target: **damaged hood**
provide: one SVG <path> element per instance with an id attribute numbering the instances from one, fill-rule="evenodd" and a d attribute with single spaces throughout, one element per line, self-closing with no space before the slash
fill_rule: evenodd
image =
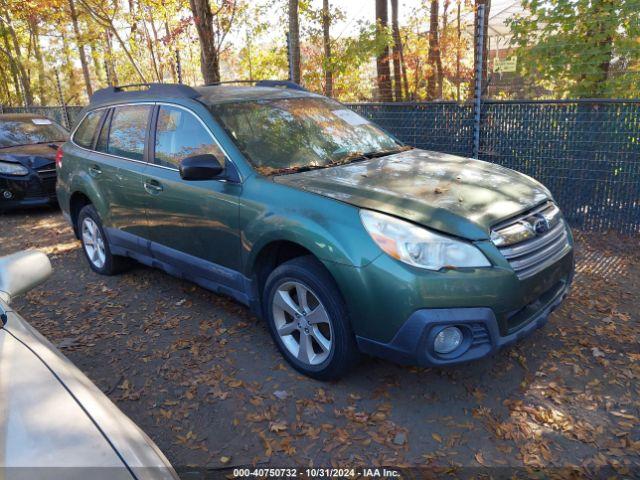
<path id="1" fill-rule="evenodd" d="M 33 144 L 27 145 L 0 148 L 0 161 L 19 163 L 27 167 L 38 169 L 47 165 L 54 163 L 55 160 L 56 150 L 51 147 L 47 144 Z M 51 145 L 61 146 L 63 142 L 54 142 Z"/>
<path id="2" fill-rule="evenodd" d="M 278 176 L 274 178 L 276 182 L 345 202 L 363 208 L 375 210 L 399 217 L 453 235 L 473 240 L 487 239 L 493 225 L 552 198 L 550 193 L 542 184 L 523 174 L 492 163 L 437 152 L 414 149 L 393 155 L 334 167 Z"/>

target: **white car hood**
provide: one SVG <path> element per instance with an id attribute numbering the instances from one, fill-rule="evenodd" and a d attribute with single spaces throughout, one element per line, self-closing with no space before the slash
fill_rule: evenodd
<path id="1" fill-rule="evenodd" d="M 6 308 L 7 322 L 0 332 L 0 465 L 8 468 L 2 472 L 7 479 L 36 478 L 43 479 L 54 478 L 141 479 L 161 479 L 174 480 L 178 478 L 168 461 L 153 442 L 96 387 L 87 377 L 32 327 L 0 301 L 0 312 Z"/>

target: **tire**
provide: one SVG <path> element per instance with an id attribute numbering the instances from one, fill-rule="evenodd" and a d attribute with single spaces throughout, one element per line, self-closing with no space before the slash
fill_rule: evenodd
<path id="1" fill-rule="evenodd" d="M 323 265 L 313 255 L 295 258 L 280 265 L 268 276 L 263 292 L 263 303 L 268 326 L 273 339 L 281 353 L 293 368 L 310 377 L 320 380 L 332 380 L 340 378 L 356 364 L 359 358 L 359 353 L 350 324 L 348 312 L 345 303 L 335 282 Z"/>
<path id="2" fill-rule="evenodd" d="M 78 216 L 77 227 L 85 256 L 91 269 L 97 273 L 104 275 L 114 275 L 122 272 L 130 267 L 131 263 L 130 259 L 120 256 L 112 255 L 99 215 L 93 205 L 86 205 L 81 210 Z M 91 230 L 93 226 L 96 230 Z"/>

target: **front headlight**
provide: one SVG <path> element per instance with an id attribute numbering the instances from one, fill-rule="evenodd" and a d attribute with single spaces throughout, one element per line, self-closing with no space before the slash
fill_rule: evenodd
<path id="1" fill-rule="evenodd" d="M 28 174 L 29 170 L 25 167 L 21 165 L 16 163 L 12 163 L 4 162 L 0 161 L 0 174 L 20 176 L 24 176 Z"/>
<path id="2" fill-rule="evenodd" d="M 372 211 L 361 210 L 360 214 L 364 227 L 381 249 L 389 255 L 403 262 L 417 267 L 436 271 L 446 267 L 453 268 L 486 267 L 492 265 L 481 251 L 471 244 L 439 234 L 387 215 Z"/>

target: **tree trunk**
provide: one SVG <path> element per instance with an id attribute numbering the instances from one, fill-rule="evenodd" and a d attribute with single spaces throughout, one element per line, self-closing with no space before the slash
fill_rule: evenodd
<path id="1" fill-rule="evenodd" d="M 299 4 L 298 0 L 288 0 L 288 7 L 289 39 L 290 59 L 292 76 L 291 80 L 296 83 L 300 83 L 301 79 L 300 50 L 299 23 Z"/>
<path id="2" fill-rule="evenodd" d="M 332 59 L 331 54 L 330 31 L 330 23 L 329 0 L 323 0 L 322 20 L 323 32 L 323 39 L 325 62 L 325 87 L 324 92 L 326 96 L 331 97 L 333 93 L 333 86 L 332 67 L 331 63 Z"/>
<path id="3" fill-rule="evenodd" d="M 4 46 L 4 53 L 8 60 L 16 98 L 17 98 L 17 104 L 23 103 L 22 95 L 20 85 L 19 75 L 16 63 L 12 56 L 7 31 L 5 28 L 0 28 L 0 34 L 2 38 Z"/>
<path id="4" fill-rule="evenodd" d="M 90 44 L 90 55 L 93 65 L 96 76 L 99 84 L 104 84 L 105 80 L 104 72 L 106 65 L 101 65 L 100 60 L 100 54 L 96 44 L 96 40 L 92 40 Z"/>
<path id="5" fill-rule="evenodd" d="M 157 59 L 159 74 L 159 78 L 160 82 L 164 82 L 164 64 L 162 61 L 162 49 L 160 48 L 160 44 L 158 32 L 154 19 L 152 10 L 149 13 L 149 20 L 151 27 L 153 35 L 153 48 L 155 49 L 155 53 L 158 58 Z"/>
<path id="6" fill-rule="evenodd" d="M 388 102 L 392 101 L 392 95 L 390 71 L 389 52 L 389 48 L 386 43 L 376 59 L 377 74 L 378 94 L 380 100 L 384 102 Z M 386 29 L 388 24 L 388 17 L 387 0 L 376 0 L 375 6 L 376 10 L 376 27 L 379 33 Z"/>
<path id="7" fill-rule="evenodd" d="M 170 63 L 171 69 L 172 79 L 174 83 L 178 83 L 177 69 L 176 62 L 176 54 L 175 49 L 169 48 L 171 56 Z M 167 44 L 170 45 L 174 42 L 171 41 L 171 34 L 168 19 L 165 12 L 164 26 Z"/>
<path id="8" fill-rule="evenodd" d="M 443 85 L 445 78 L 445 73 L 442 64 L 442 48 L 443 42 L 446 46 L 446 38 L 448 27 L 448 11 L 450 3 L 450 0 L 444 0 L 443 2 L 442 27 L 439 36 L 438 62 L 439 80 L 437 88 L 437 98 L 443 99 Z"/>
<path id="9" fill-rule="evenodd" d="M 599 3 L 594 2 L 594 11 L 593 16 L 596 20 L 595 27 L 597 38 L 601 39 L 597 43 L 599 53 L 603 53 L 603 59 L 598 66 L 601 76 L 594 87 L 594 91 L 589 96 L 597 98 L 606 97 L 610 95 L 607 91 L 607 82 L 609 78 L 614 47 L 613 46 L 613 38 L 614 32 L 607 28 L 608 18 L 616 13 L 611 11 L 611 7 L 614 3 L 611 1 Z"/>
<path id="10" fill-rule="evenodd" d="M 476 20 L 475 24 L 477 29 L 478 20 L 477 15 L 477 7 L 483 3 L 485 6 L 484 31 L 483 48 L 483 59 L 481 71 L 482 86 L 483 90 L 487 87 L 488 71 L 487 67 L 488 63 L 488 29 L 489 21 L 488 23 L 491 5 L 491 0 L 476 0 Z M 474 39 L 474 79 L 472 83 L 472 88 L 470 92 L 470 97 L 473 98 L 475 89 L 476 73 L 478 69 L 477 60 L 477 43 Z"/>
<path id="11" fill-rule="evenodd" d="M 218 52 L 215 46 L 213 27 L 213 17 L 208 0 L 190 0 L 190 4 L 194 19 L 195 24 L 199 39 L 201 51 L 201 69 L 205 85 L 220 82 L 220 76 Z"/>
<path id="12" fill-rule="evenodd" d="M 456 56 L 456 100 L 459 102 L 461 99 L 461 92 L 460 88 L 461 84 L 461 77 L 460 79 L 461 71 L 461 4 L 462 0 L 458 0 L 457 9 L 457 18 L 456 16 L 457 23 L 456 27 L 457 33 Z"/>
<path id="13" fill-rule="evenodd" d="M 30 84 L 30 79 L 29 74 L 22 61 L 22 57 L 20 45 L 17 35 L 11 21 L 8 11 L 5 10 L 4 15 L 9 36 L 13 45 L 13 49 L 15 53 L 14 61 L 24 96 L 24 99 L 27 106 L 31 106 L 33 103 L 33 96 Z"/>
<path id="14" fill-rule="evenodd" d="M 68 42 L 68 37 L 66 30 L 61 37 L 62 43 L 62 53 L 63 55 L 62 68 L 64 75 L 68 82 L 67 97 L 68 101 L 78 96 L 78 91 L 82 89 L 78 83 L 78 79 L 74 71 L 74 67 L 72 59 L 71 49 Z M 64 89 L 64 84 L 60 86 Z"/>
<path id="15" fill-rule="evenodd" d="M 394 85 L 394 95 L 396 101 L 401 101 L 403 98 L 402 85 L 402 71 L 404 67 L 403 63 L 402 46 L 398 22 L 398 0 L 391 0 L 392 20 L 393 50 L 393 63 Z"/>
<path id="16" fill-rule="evenodd" d="M 78 23 L 78 17 L 75 5 L 74 0 L 69 0 L 70 15 L 74 32 L 76 44 L 78 49 L 84 80 L 87 96 L 91 97 L 93 91 L 90 77 L 89 68 L 84 48 L 84 44 L 81 35 Z"/>
<path id="17" fill-rule="evenodd" d="M 427 84 L 427 100 L 435 100 L 438 96 L 439 85 L 441 85 L 441 79 L 442 67 L 440 55 L 440 49 L 438 32 L 439 24 L 438 20 L 439 0 L 431 0 L 430 22 L 428 63 L 431 69 Z"/>
<path id="18" fill-rule="evenodd" d="M 11 92 L 9 88 L 10 81 L 6 74 L 5 69 L 0 69 L 0 81 L 6 100 L 6 104 L 13 105 L 13 100 Z M 0 102 L 0 108 L 2 103 Z"/>
<path id="19" fill-rule="evenodd" d="M 29 17 L 29 24 L 34 40 L 34 54 L 37 62 L 38 80 L 38 93 L 40 105 L 44 106 L 47 105 L 46 90 L 45 84 L 46 78 L 45 69 L 39 37 L 39 31 L 37 22 L 33 20 L 33 17 Z"/>
<path id="20" fill-rule="evenodd" d="M 135 37 L 137 30 L 137 20 L 135 14 L 135 5 L 134 0 L 128 0 L 129 15 L 131 19 L 130 24 L 130 38 L 135 38 Z"/>
<path id="21" fill-rule="evenodd" d="M 406 65 L 404 57 L 402 39 L 400 39 L 399 48 L 400 62 L 402 74 L 402 78 L 404 87 L 404 98 L 409 98 L 409 87 L 406 68 Z"/>
<path id="22" fill-rule="evenodd" d="M 107 82 L 110 85 L 117 85 L 119 83 L 114 61 L 111 34 L 107 28 L 105 31 L 106 42 L 105 40 L 106 51 L 107 55 L 105 61 L 105 68 L 107 76 Z"/>
<path id="23" fill-rule="evenodd" d="M 160 73 L 160 72 L 156 58 L 156 54 L 149 30 L 146 21 L 142 19 L 142 23 L 144 28 L 144 36 L 146 41 L 150 56 L 151 65 L 155 74 L 155 76 L 158 82 L 162 83 L 162 79 Z"/>

